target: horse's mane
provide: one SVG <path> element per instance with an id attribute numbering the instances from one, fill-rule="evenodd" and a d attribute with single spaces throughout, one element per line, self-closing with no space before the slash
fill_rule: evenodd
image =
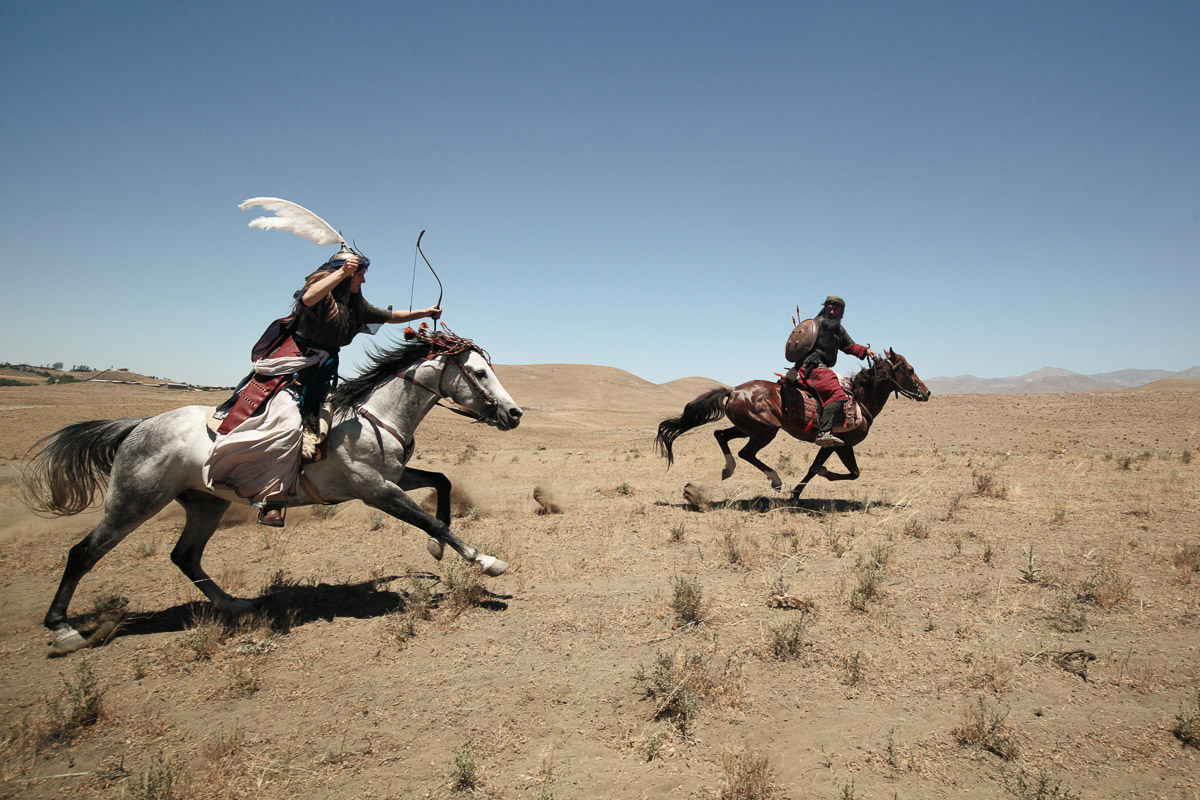
<path id="1" fill-rule="evenodd" d="M 470 350 L 477 352 L 490 363 L 490 355 L 471 340 L 454 334 L 447 329 L 430 333 L 424 324 L 419 331 L 405 330 L 405 340 L 367 352 L 368 362 L 358 376 L 340 383 L 330 395 L 330 403 L 334 411 L 354 409 L 361 405 L 378 386 L 417 363 L 440 355 L 461 353 Z"/>
<path id="2" fill-rule="evenodd" d="M 382 383 L 416 363 L 430 358 L 432 348 L 430 342 L 420 339 L 392 343 L 391 347 L 383 347 L 367 352 L 368 362 L 358 376 L 340 383 L 330 395 L 330 402 L 334 411 L 352 409 L 361 405 L 374 390 Z"/>
<path id="3" fill-rule="evenodd" d="M 860 370 L 853 375 L 850 380 L 853 393 L 860 396 L 869 388 L 881 382 L 884 378 L 879 365 L 887 360 L 885 359 L 876 359 L 871 365 Z"/>

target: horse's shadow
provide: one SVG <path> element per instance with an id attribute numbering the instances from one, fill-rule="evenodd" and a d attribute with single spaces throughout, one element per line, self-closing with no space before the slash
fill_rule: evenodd
<path id="1" fill-rule="evenodd" d="M 725 509 L 758 513 L 775 512 L 820 515 L 865 511 L 875 503 L 833 498 L 825 499 L 793 499 L 789 497 L 769 496 L 761 495 L 747 498 L 712 500 L 701 487 L 689 483 L 684 487 L 684 503 L 663 503 L 659 504 L 697 512 Z"/>
<path id="2" fill-rule="evenodd" d="M 436 591 L 441 578 L 433 573 L 411 573 L 405 576 L 390 576 L 354 583 L 330 584 L 325 583 L 303 584 L 275 580 L 260 596 L 251 600 L 253 610 L 237 620 L 221 617 L 207 601 L 194 601 L 151 612 L 122 614 L 114 629 L 111 617 L 91 615 L 80 620 L 80 631 L 87 639 L 111 629 L 98 644 L 117 638 L 186 631 L 212 620 L 234 627 L 241 625 L 266 625 L 274 632 L 287 633 L 296 627 L 318 621 L 330 622 L 337 618 L 370 619 L 407 611 L 419 605 L 429 609 L 436 609 L 451 602 L 449 590 Z M 477 586 L 469 605 L 493 611 L 505 610 L 512 595 L 499 595 Z M 414 591 L 394 591 L 382 587 L 401 578 L 413 579 Z"/>

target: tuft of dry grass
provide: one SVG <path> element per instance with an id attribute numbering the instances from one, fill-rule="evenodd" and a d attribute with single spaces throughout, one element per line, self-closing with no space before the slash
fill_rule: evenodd
<path id="1" fill-rule="evenodd" d="M 1019 753 L 1019 746 L 1015 732 L 1007 720 L 1008 714 L 990 705 L 982 695 L 975 704 L 970 705 L 963 710 L 961 716 L 961 725 L 952 732 L 959 744 L 979 747 L 995 754 L 1006 760 L 1013 760 Z"/>
<path id="2" fill-rule="evenodd" d="M 719 795 L 719 800 L 773 800 L 779 796 L 779 788 L 776 784 L 774 772 L 766 755 L 755 752 L 726 752 L 722 758 L 722 766 L 725 777 L 724 784 Z"/>
<path id="3" fill-rule="evenodd" d="M 741 664 L 729 655 L 720 666 L 714 666 L 712 656 L 691 651 L 672 654 L 658 653 L 654 664 L 649 672 L 640 667 L 634 678 L 645 685 L 645 696 L 657 701 L 652 717 L 657 720 L 666 719 L 674 722 L 682 735 L 688 736 L 692 722 L 703 701 L 717 702 L 728 707 L 740 707 L 743 701 L 743 678 Z"/>
<path id="4" fill-rule="evenodd" d="M 1006 499 L 1009 494 L 1009 488 L 1005 482 L 993 472 L 984 470 L 977 470 L 972 473 L 972 480 L 973 490 L 976 495 L 1001 500 Z"/>
<path id="5" fill-rule="evenodd" d="M 1103 564 L 1079 582 L 1076 591 L 1076 596 L 1079 601 L 1108 610 L 1128 601 L 1133 598 L 1132 580 L 1121 573 L 1117 566 L 1110 564 Z"/>
<path id="6" fill-rule="evenodd" d="M 697 579 L 680 576 L 675 576 L 672 580 L 672 599 L 670 605 L 676 615 L 677 621 L 676 627 L 685 627 L 702 623 L 706 615 L 703 591 Z"/>
<path id="7" fill-rule="evenodd" d="M 1197 692 L 1196 700 L 1190 709 L 1181 708 L 1176 717 L 1176 721 L 1171 732 L 1186 746 L 1200 749 L 1200 692 Z"/>

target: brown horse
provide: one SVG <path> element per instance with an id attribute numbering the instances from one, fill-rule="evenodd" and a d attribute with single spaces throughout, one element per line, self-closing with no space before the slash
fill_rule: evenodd
<path id="1" fill-rule="evenodd" d="M 776 490 L 782 489 L 782 481 L 776 470 L 759 460 L 757 454 L 774 439 L 781 428 L 797 439 L 813 442 L 816 436 L 816 415 L 805 414 L 802 403 L 784 413 L 780 382 L 753 380 L 731 389 L 718 389 L 705 393 L 686 405 L 681 416 L 665 420 L 659 426 L 655 443 L 660 453 L 673 463 L 672 443 L 687 431 L 726 416 L 733 427 L 715 431 L 714 435 L 726 459 L 722 480 L 731 477 L 736 465 L 728 444 L 733 439 L 748 437 L 749 441 L 737 455 L 763 472 Z M 872 424 L 893 392 L 921 402 L 928 400 L 931 393 L 904 357 L 889 349 L 886 358 L 875 360 L 852 378 L 850 393 L 857 402 L 863 418 L 857 427 L 838 434 L 845 444 L 838 447 L 820 449 L 803 479 L 792 489 L 792 498 L 798 498 L 810 480 L 819 475 L 831 481 L 857 479 L 860 475 L 853 448 L 866 438 Z M 848 473 L 832 473 L 823 465 L 835 451 L 847 469 Z"/>

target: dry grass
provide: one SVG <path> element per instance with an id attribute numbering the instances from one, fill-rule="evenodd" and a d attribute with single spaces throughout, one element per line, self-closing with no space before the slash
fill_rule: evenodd
<path id="1" fill-rule="evenodd" d="M 565 410 L 534 397 L 521 427 L 505 435 L 435 409 L 419 433 L 416 466 L 448 472 L 458 493 L 453 527 L 465 540 L 513 564 L 502 578 L 484 578 L 449 551 L 441 564 L 428 557 L 423 536 L 354 502 L 336 506 L 327 519 L 293 511 L 284 529 L 259 529 L 249 515 L 222 528 L 206 553 L 206 570 L 259 607 L 258 618 L 236 625 L 206 614 L 201 596 L 168 561 L 183 514 L 166 512 L 109 554 L 83 582 L 71 610 L 81 631 L 112 615 L 122 622 L 109 644 L 47 663 L 40 620 L 69 548 L 98 517 L 37 521 L 10 502 L 0 461 L 0 578 L 5 582 L 0 795 L 39 800 L 169 794 L 184 800 L 215 798 L 484 797 L 508 800 L 559 797 L 909 797 L 1122 798 L 1194 784 L 1200 751 L 1193 745 L 1200 716 L 1193 675 L 1200 674 L 1196 464 L 1178 456 L 1196 441 L 1168 424 L 1186 416 L 1196 399 L 1107 393 L 1075 397 L 935 397 L 928 405 L 893 401 L 858 454 L 863 476 L 856 482 L 812 482 L 799 503 L 770 491 L 760 473 L 742 464 L 727 482 L 709 430 L 680 438 L 672 470 L 644 454 L 656 420 L 679 410 L 608 411 L 621 393 L 606 383 L 590 411 Z M 99 676 L 100 718 L 60 740 L 33 738 L 50 723 L 46 698 L 57 698 L 63 720 L 72 703 L 63 685 L 83 661 Z M 44 401 L 37 414 L 9 410 L 0 438 L 50 425 Z M 468 741 L 480 783 L 459 790 L 455 755 Z M 808 463 L 812 449 L 780 437 L 763 455 Z M 143 413 L 135 396 L 113 388 L 118 413 Z M 73 404 L 61 411 L 81 419 L 111 414 Z M 1123 422 L 1133 409 L 1150 423 L 1146 436 Z M 687 483 L 702 487 L 703 513 L 683 493 Z M 553 485 L 554 514 L 532 495 Z M 1067 448 L 1047 455 L 1045 430 Z M 579 386 L 604 383 L 591 369 Z"/>

